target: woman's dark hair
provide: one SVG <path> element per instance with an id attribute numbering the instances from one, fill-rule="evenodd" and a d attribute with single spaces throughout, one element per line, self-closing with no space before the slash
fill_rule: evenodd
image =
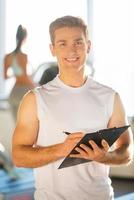
<path id="1" fill-rule="evenodd" d="M 64 16 L 60 18 L 58 18 L 50 24 L 49 29 L 50 38 L 52 43 L 53 44 L 54 44 L 55 36 L 55 31 L 60 28 L 68 27 L 70 28 L 77 27 L 82 29 L 84 34 L 87 39 L 88 37 L 88 32 L 87 27 L 83 20 L 81 18 L 72 16 Z"/>
<path id="2" fill-rule="evenodd" d="M 20 50 L 22 43 L 26 37 L 27 36 L 27 32 L 25 28 L 23 27 L 21 26 L 23 25 L 19 25 L 17 30 L 16 37 L 16 43 L 17 45 L 15 50 L 14 51 L 14 52 L 18 52 Z"/>

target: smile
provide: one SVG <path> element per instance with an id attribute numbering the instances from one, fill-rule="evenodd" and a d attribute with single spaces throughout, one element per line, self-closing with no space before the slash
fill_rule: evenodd
<path id="1" fill-rule="evenodd" d="M 74 62 L 78 60 L 80 58 L 77 57 L 75 58 L 65 58 L 66 61 L 70 62 Z"/>

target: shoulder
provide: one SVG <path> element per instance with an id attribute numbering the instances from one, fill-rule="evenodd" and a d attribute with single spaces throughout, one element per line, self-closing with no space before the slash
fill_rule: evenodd
<path id="1" fill-rule="evenodd" d="M 92 90 L 100 94 L 106 94 L 113 95 L 114 96 L 116 92 L 113 88 L 107 85 L 101 83 L 97 81 L 93 78 L 92 77 L 89 79 L 91 83 L 90 85 L 91 89 L 94 89 Z"/>
<path id="2" fill-rule="evenodd" d="M 92 80 L 95 86 L 99 88 L 103 88 L 107 90 L 113 90 L 113 88 L 107 85 L 97 81 L 93 78 L 92 79 Z"/>
<path id="3" fill-rule="evenodd" d="M 124 126 L 122 125 L 126 124 L 127 118 L 125 111 L 124 106 L 121 99 L 120 95 L 117 93 L 115 93 L 114 103 L 113 108 L 113 110 L 109 124 L 110 127 L 115 126 Z"/>
<path id="4" fill-rule="evenodd" d="M 12 59 L 13 53 L 13 52 L 6 54 L 4 58 L 4 60 L 7 60 Z"/>
<path id="5" fill-rule="evenodd" d="M 35 95 L 33 91 L 31 90 L 27 92 L 23 97 L 21 101 L 20 106 L 21 108 L 32 109 L 35 107 L 36 103 L 35 99 Z"/>
<path id="6" fill-rule="evenodd" d="M 35 94 L 34 95 L 34 96 L 38 93 L 39 93 L 46 88 L 45 87 L 46 84 L 43 85 L 39 86 L 38 86 L 29 91 L 29 93 Z"/>
<path id="7" fill-rule="evenodd" d="M 6 54 L 4 58 L 4 65 L 5 67 L 9 67 L 12 62 L 13 53 L 8 53 L 10 54 Z"/>
<path id="8" fill-rule="evenodd" d="M 26 93 L 23 97 L 20 103 L 20 105 L 18 111 L 18 117 L 17 117 L 18 119 L 23 118 L 23 119 L 27 118 L 25 119 L 30 120 L 31 117 L 34 118 L 32 117 L 36 118 L 37 114 L 37 109 L 35 95 L 32 91 L 30 91 Z"/>
<path id="9" fill-rule="evenodd" d="M 18 59 L 22 60 L 23 62 L 27 62 L 28 58 L 27 54 L 26 54 L 22 52 L 18 53 Z"/>
<path id="10" fill-rule="evenodd" d="M 35 95 L 33 91 L 35 89 L 31 90 L 30 90 L 23 96 L 22 101 L 34 101 L 35 97 Z"/>
<path id="11" fill-rule="evenodd" d="M 124 108 L 120 95 L 117 93 L 115 93 L 114 104 L 114 110 L 118 113 L 116 114 L 120 113 L 118 111 L 122 112 L 123 115 L 125 113 Z"/>
<path id="12" fill-rule="evenodd" d="M 25 58 L 27 58 L 28 57 L 26 53 L 22 53 L 21 51 L 21 55 Z"/>

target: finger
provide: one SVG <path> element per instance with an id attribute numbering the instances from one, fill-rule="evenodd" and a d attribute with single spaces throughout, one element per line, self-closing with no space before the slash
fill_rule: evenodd
<path id="1" fill-rule="evenodd" d="M 84 156 L 85 155 L 86 155 L 85 149 L 84 151 L 82 148 L 76 147 L 75 150 L 79 153 Z"/>
<path id="2" fill-rule="evenodd" d="M 79 153 L 75 154 L 70 154 L 70 157 L 76 157 L 79 158 L 77 157 L 81 158 L 79 157 L 84 158 L 87 156 L 87 153 L 82 149 L 78 147 L 75 148 L 75 150 Z"/>
<path id="3" fill-rule="evenodd" d="M 92 146 L 93 150 L 98 151 L 100 149 L 96 143 L 92 140 L 91 141 L 90 139 L 89 144 Z"/>
<path id="4" fill-rule="evenodd" d="M 108 151 L 109 149 L 109 145 L 106 140 L 103 139 L 102 141 L 102 145 L 105 151 Z"/>
<path id="5" fill-rule="evenodd" d="M 93 150 L 89 147 L 87 145 L 81 144 L 80 146 L 85 152 L 92 153 Z"/>
<path id="6" fill-rule="evenodd" d="M 80 154 L 70 154 L 69 157 L 74 158 L 85 158 Z"/>

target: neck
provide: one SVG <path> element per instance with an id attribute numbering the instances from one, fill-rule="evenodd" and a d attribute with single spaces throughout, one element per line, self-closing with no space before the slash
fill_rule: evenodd
<path id="1" fill-rule="evenodd" d="M 87 76 L 85 72 L 86 71 L 80 72 L 76 72 L 75 70 L 75 73 L 70 72 L 72 73 L 67 72 L 69 73 L 66 72 L 66 73 L 61 72 L 63 73 L 60 72 L 59 77 L 66 85 L 73 87 L 78 87 L 82 86 L 85 82 L 87 78 Z"/>

